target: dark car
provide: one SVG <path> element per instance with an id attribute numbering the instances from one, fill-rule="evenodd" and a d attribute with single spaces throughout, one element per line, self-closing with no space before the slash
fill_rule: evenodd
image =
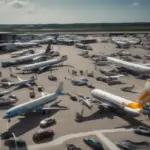
<path id="1" fill-rule="evenodd" d="M 50 138 L 49 137 L 53 138 L 54 134 L 54 131 L 50 128 L 46 128 L 48 129 L 40 130 L 34 133 L 33 138 L 33 140 L 37 142 L 42 140 L 46 138 Z"/>
<path id="2" fill-rule="evenodd" d="M 124 83 L 118 80 L 108 80 L 107 84 L 108 82 L 108 85 L 111 85 L 122 84 Z"/>
<path id="3" fill-rule="evenodd" d="M 67 146 L 66 144 L 67 150 L 81 150 L 81 148 L 74 146 L 76 145 L 71 144 L 67 144 Z"/>
<path id="4" fill-rule="evenodd" d="M 57 77 L 53 76 L 54 75 L 50 75 L 49 74 L 48 79 L 52 81 L 57 81 Z"/>
<path id="5" fill-rule="evenodd" d="M 6 141 L 5 140 L 5 145 L 9 145 L 11 148 L 15 148 L 17 146 L 19 148 L 23 147 L 24 148 L 27 146 L 25 141 L 18 139 L 20 140 L 10 139 Z"/>
<path id="6" fill-rule="evenodd" d="M 96 150 L 103 150 L 103 147 L 101 143 L 97 140 L 93 138 L 84 137 L 86 138 L 83 139 L 86 144 L 92 148 Z"/>
<path id="7" fill-rule="evenodd" d="M 7 131 L 2 133 L 1 134 L 1 139 L 8 139 L 13 137 L 13 133 L 9 131 Z"/>
<path id="8" fill-rule="evenodd" d="M 146 148 L 150 146 L 149 143 L 145 141 L 141 142 L 133 142 L 129 140 L 123 140 L 125 141 L 121 141 L 116 145 L 119 147 L 123 149 L 130 150 L 134 150 L 142 148 Z"/>
<path id="9" fill-rule="evenodd" d="M 150 136 L 150 128 L 144 127 L 145 126 L 140 126 L 138 127 L 133 131 L 137 134 L 148 135 Z"/>

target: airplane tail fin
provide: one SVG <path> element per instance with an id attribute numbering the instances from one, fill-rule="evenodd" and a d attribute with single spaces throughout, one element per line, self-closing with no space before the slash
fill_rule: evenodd
<path id="1" fill-rule="evenodd" d="M 51 51 L 52 47 L 51 49 L 51 44 L 48 44 L 48 45 L 45 51 L 45 54 L 47 54 Z"/>
<path id="2" fill-rule="evenodd" d="M 64 93 L 63 86 L 63 82 L 60 82 L 60 83 L 55 93 L 58 95 L 63 95 Z"/>
<path id="3" fill-rule="evenodd" d="M 150 102 L 150 79 L 148 79 L 146 83 L 143 91 L 138 99 L 138 102 L 141 106 L 142 108 L 146 103 Z"/>

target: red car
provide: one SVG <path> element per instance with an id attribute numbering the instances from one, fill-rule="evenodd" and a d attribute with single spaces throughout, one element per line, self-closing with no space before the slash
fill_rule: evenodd
<path id="1" fill-rule="evenodd" d="M 48 129 L 43 129 L 38 131 L 34 133 L 33 138 L 33 140 L 37 142 L 44 139 L 51 137 L 53 138 L 54 134 L 54 131 L 50 128 L 46 128 Z"/>

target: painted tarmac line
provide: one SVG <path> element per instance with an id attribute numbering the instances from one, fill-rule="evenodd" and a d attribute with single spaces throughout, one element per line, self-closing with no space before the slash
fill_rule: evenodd
<path id="1" fill-rule="evenodd" d="M 107 137 L 100 133 L 101 134 L 96 134 L 96 135 L 100 140 L 101 141 L 111 150 L 120 150 L 114 143 L 110 141 Z"/>
<path id="2" fill-rule="evenodd" d="M 115 149 L 113 150 L 118 150 L 116 146 L 108 139 L 102 134 L 106 133 L 121 132 L 128 132 L 134 130 L 132 129 L 128 129 L 122 128 L 120 129 L 113 129 L 103 130 L 99 130 L 88 132 L 84 132 L 73 134 L 71 134 L 60 137 L 53 141 L 43 144 L 37 145 L 33 145 L 28 147 L 29 150 L 37 150 L 41 149 L 40 150 L 44 148 L 48 148 L 52 146 L 55 146 L 63 144 L 64 142 L 71 139 L 76 138 L 87 136 L 95 134 L 96 135 L 97 135 L 100 140 L 104 140 L 103 141 L 106 145 L 111 150 L 112 144 L 114 148 L 115 146 Z M 107 145 L 111 144 L 110 145 L 110 146 Z"/>

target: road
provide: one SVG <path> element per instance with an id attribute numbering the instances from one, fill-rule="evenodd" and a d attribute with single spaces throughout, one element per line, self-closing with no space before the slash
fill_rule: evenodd
<path id="1" fill-rule="evenodd" d="M 89 132 L 82 132 L 74 134 L 70 134 L 60 137 L 53 141 L 48 143 L 37 145 L 33 145 L 28 147 L 28 150 L 37 150 L 44 149 L 60 145 L 64 143 L 66 141 L 71 139 L 76 138 L 92 135 L 94 134 L 95 135 L 99 138 L 99 140 L 103 142 L 110 150 L 112 149 L 115 150 L 119 150 L 119 148 L 117 148 L 115 144 L 110 141 L 104 134 L 105 133 L 123 132 L 128 132 L 133 131 L 133 129 L 129 129 L 121 128 L 119 129 L 115 129 L 101 130 L 97 130 Z"/>

